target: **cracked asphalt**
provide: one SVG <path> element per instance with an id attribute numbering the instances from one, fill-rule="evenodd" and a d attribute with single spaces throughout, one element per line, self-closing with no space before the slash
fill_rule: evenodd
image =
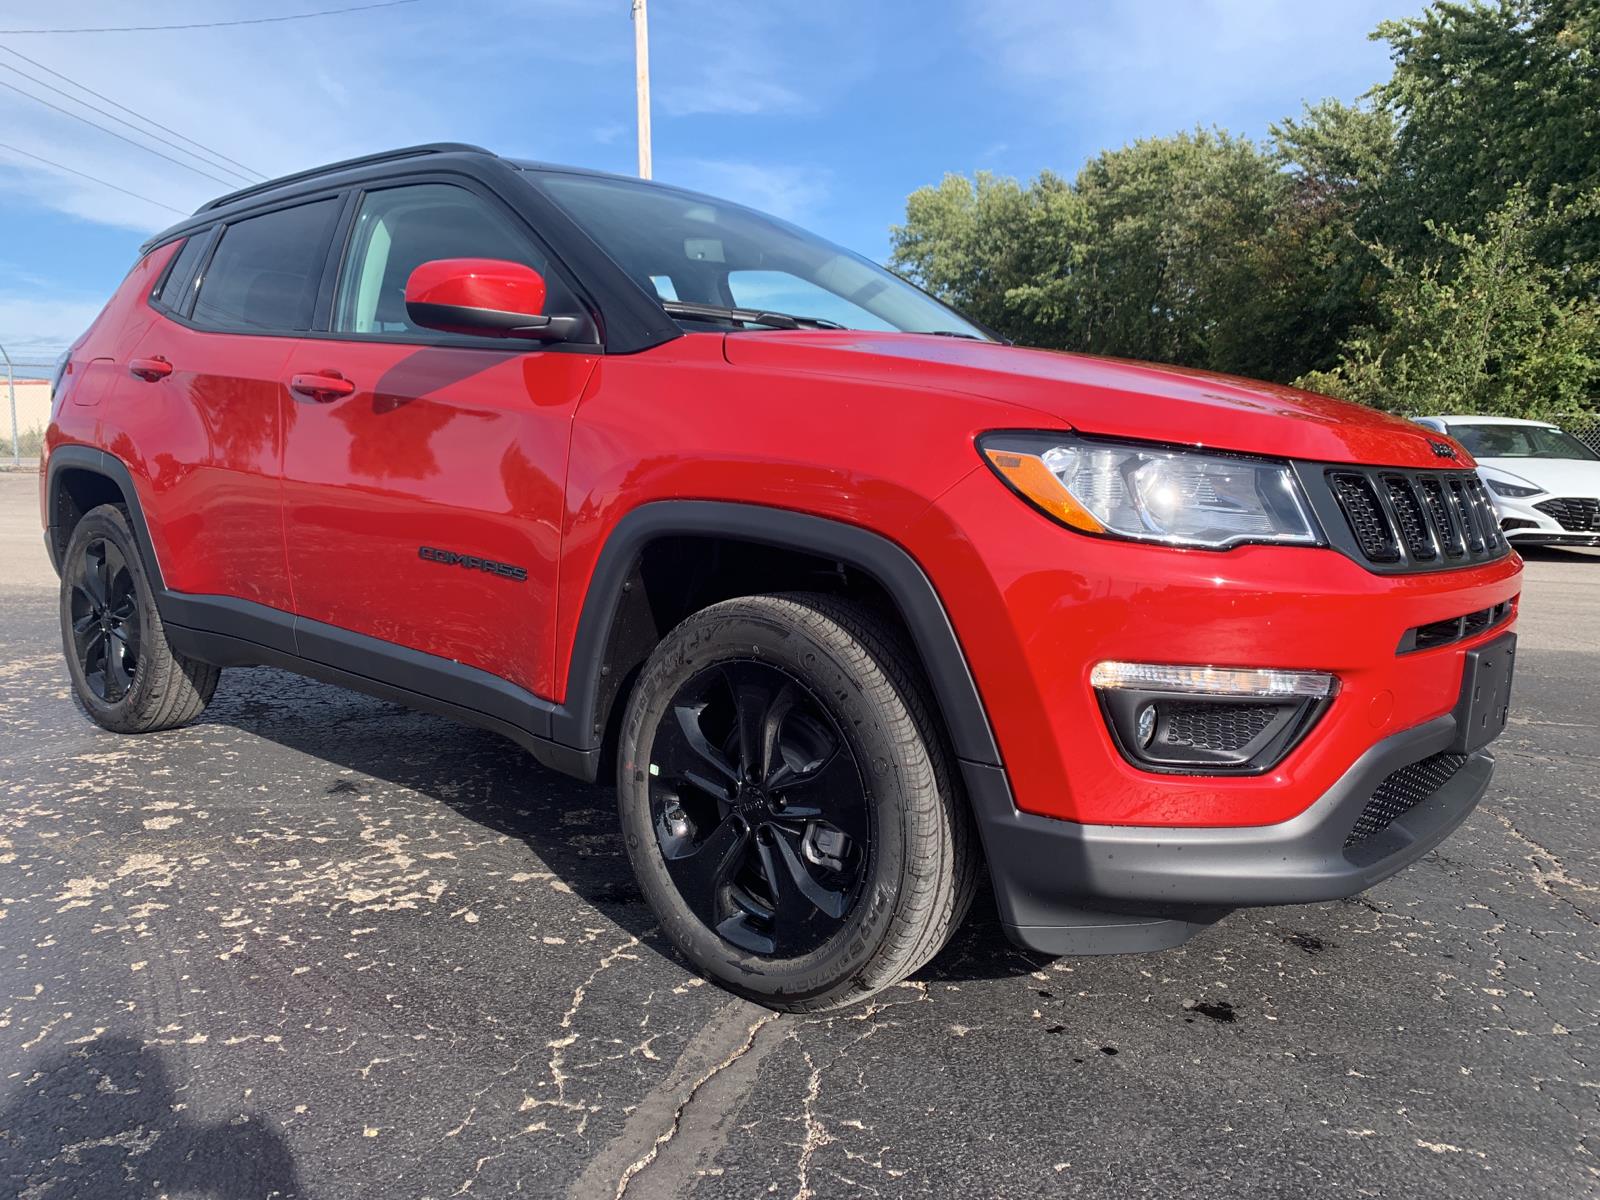
<path id="1" fill-rule="evenodd" d="M 985 906 L 928 969 L 866 1005 L 824 1019 L 777 1016 L 704 985 L 673 958 L 641 900 L 615 837 L 612 793 L 549 773 L 497 737 L 268 669 L 228 671 L 204 721 L 183 731 L 129 739 L 98 730 L 74 707 L 60 660 L 54 584 L 37 529 L 35 477 L 0 474 L 0 1174 L 0 1196 L 546 1197 L 1519 1196 L 1600 1196 L 1600 741 L 1600 552 L 1543 553 L 1528 565 L 1515 709 L 1489 799 L 1441 851 L 1364 896 L 1342 904 L 1239 913 L 1181 948 L 1147 956 L 1045 960 L 1009 948 Z"/>

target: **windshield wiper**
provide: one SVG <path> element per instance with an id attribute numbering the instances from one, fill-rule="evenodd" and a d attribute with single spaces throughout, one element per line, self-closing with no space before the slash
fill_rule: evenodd
<path id="1" fill-rule="evenodd" d="M 798 329 L 804 327 L 826 329 L 846 329 L 844 325 L 822 318 L 793 315 L 763 310 L 664 299 L 662 306 L 670 316 L 713 321 L 726 321 L 783 329 Z"/>
<path id="2" fill-rule="evenodd" d="M 928 330 L 923 332 L 929 335 L 982 341 L 987 340 L 973 333 L 953 330 Z"/>

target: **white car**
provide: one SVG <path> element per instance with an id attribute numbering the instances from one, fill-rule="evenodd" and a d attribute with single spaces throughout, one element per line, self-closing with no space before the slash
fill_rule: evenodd
<path id="1" fill-rule="evenodd" d="M 1600 455 L 1575 437 L 1548 422 L 1485 416 L 1415 417 L 1416 423 L 1459 441 L 1477 460 L 1479 472 L 1494 499 L 1504 534 L 1514 544 L 1600 545 Z"/>

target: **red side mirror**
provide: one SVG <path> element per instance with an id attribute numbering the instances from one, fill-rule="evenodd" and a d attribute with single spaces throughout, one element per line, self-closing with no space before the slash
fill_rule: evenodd
<path id="1" fill-rule="evenodd" d="M 419 265 L 409 276 L 405 292 L 407 314 L 415 325 L 448 332 L 499 337 L 523 337 L 552 341 L 553 319 L 543 315 L 547 286 L 538 272 L 523 264 L 491 259 L 464 258 L 432 260 Z"/>

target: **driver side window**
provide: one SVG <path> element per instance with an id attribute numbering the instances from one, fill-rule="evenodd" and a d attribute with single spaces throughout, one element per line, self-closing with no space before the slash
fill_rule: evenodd
<path id="1" fill-rule="evenodd" d="M 448 184 L 415 184 L 366 193 L 350 234 L 335 299 L 332 326 L 333 332 L 401 339 L 461 341 L 468 344 L 483 344 L 484 339 L 421 330 L 410 322 L 405 307 L 405 286 L 414 268 L 434 259 L 471 258 L 497 259 L 526 264 L 545 277 L 547 287 L 546 314 L 581 312 L 571 292 L 550 271 L 547 258 L 519 228 L 474 193 Z"/>

